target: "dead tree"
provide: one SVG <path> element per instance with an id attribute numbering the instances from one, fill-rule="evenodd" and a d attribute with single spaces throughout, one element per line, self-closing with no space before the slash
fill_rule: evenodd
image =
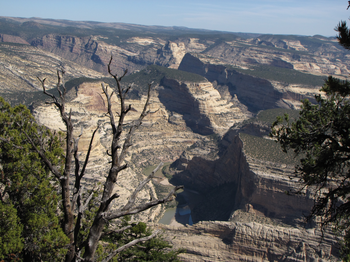
<path id="1" fill-rule="evenodd" d="M 62 197 L 63 215 L 63 229 L 70 241 L 66 258 L 66 262 L 75 261 L 93 261 L 95 256 L 95 252 L 104 229 L 109 221 L 128 215 L 136 214 L 148 209 L 159 204 L 171 201 L 172 197 L 181 186 L 174 187 L 164 199 L 152 199 L 144 203 L 136 203 L 137 195 L 151 179 L 161 164 L 143 181 L 137 186 L 132 194 L 129 198 L 127 204 L 116 210 L 111 209 L 112 202 L 117 199 L 120 195 L 112 194 L 120 172 L 128 167 L 124 160 L 132 144 L 132 137 L 136 129 L 141 125 L 143 120 L 149 112 L 147 108 L 149 104 L 151 84 L 148 85 L 147 100 L 139 117 L 131 126 L 128 130 L 123 130 L 125 117 L 131 109 L 131 105 L 126 106 L 126 96 L 131 87 L 122 88 L 121 81 L 127 72 L 127 70 L 119 77 L 111 72 L 111 68 L 112 56 L 108 65 L 108 72 L 115 79 L 117 86 L 117 90 L 112 92 L 102 83 L 102 90 L 106 97 L 108 106 L 107 113 L 112 130 L 112 138 L 110 150 L 108 154 L 111 158 L 111 165 L 109 169 L 109 173 L 103 185 L 103 192 L 100 200 L 100 204 L 87 237 L 81 244 L 77 242 L 81 228 L 81 222 L 87 207 L 92 198 L 92 193 L 83 200 L 83 189 L 81 182 L 85 175 L 92 147 L 92 143 L 98 127 L 94 131 L 91 137 L 90 144 L 84 161 L 81 168 L 78 156 L 78 145 L 79 137 L 73 138 L 73 124 L 71 118 L 73 112 L 66 113 L 66 90 L 63 79 L 64 74 L 63 70 L 57 72 L 57 87 L 59 98 L 47 92 L 45 84 L 45 79 L 40 80 L 44 93 L 52 99 L 52 103 L 59 109 L 60 115 L 66 127 L 66 137 L 65 160 L 63 173 L 58 167 L 54 166 L 46 156 L 44 147 L 39 148 L 35 147 L 38 153 L 54 176 L 60 183 Z M 138 239 L 119 247 L 104 260 L 108 261 L 119 252 L 142 241 L 145 241 L 157 235 L 157 231 L 150 236 Z M 112 96 L 116 94 L 120 102 L 120 108 L 117 114 L 117 120 L 112 109 Z M 127 132 L 124 139 L 121 139 L 123 132 Z M 70 186 L 72 183 L 74 186 L 72 191 Z M 82 257 L 80 253 L 84 250 Z"/>

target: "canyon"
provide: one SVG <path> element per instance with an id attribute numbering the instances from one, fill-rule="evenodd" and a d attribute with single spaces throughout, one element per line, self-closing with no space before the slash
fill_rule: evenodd
<path id="1" fill-rule="evenodd" d="M 349 56 L 337 43 L 336 39 L 319 36 L 309 36 L 239 35 L 206 31 L 183 30 L 122 24 L 99 24 L 99 31 L 93 23 L 0 17 L 3 28 L 10 24 L 17 33 L 11 34 L 11 29 L 0 33 L 0 94 L 13 104 L 23 103 L 29 106 L 37 122 L 55 130 L 65 129 L 56 108 L 44 102 L 49 100 L 40 91 L 41 87 L 37 77 L 47 79 L 48 86 L 54 91 L 57 69 L 64 69 L 67 89 L 67 111 L 71 110 L 77 136 L 84 129 L 79 144 L 82 157 L 86 152 L 92 131 L 99 126 L 93 146 L 88 174 L 84 182 L 87 187 L 92 187 L 106 177 L 111 129 L 106 116 L 106 100 L 101 88 L 102 82 L 113 88 L 113 84 L 108 77 L 106 69 L 112 55 L 111 69 L 119 74 L 128 69 L 123 85 L 135 84 L 126 102 L 133 106 L 126 120 L 127 125 L 137 118 L 145 101 L 145 86 L 152 81 L 150 112 L 134 136 L 132 149 L 126 160 L 129 166 L 119 177 L 116 191 L 121 196 L 115 206 L 124 205 L 136 184 L 145 176 L 145 169 L 164 163 L 163 173 L 168 177 L 171 184 L 185 186 L 184 192 L 178 194 L 172 205 L 181 205 L 189 209 L 193 225 L 174 219 L 171 225 L 157 224 L 167 207 L 159 206 L 137 215 L 133 219 L 146 221 L 156 228 L 162 229 L 167 239 L 177 248 L 185 248 L 187 253 L 179 255 L 183 261 L 339 261 L 339 244 L 329 228 L 323 236 L 315 221 L 305 222 L 304 216 L 308 214 L 313 204 L 312 189 L 294 195 L 302 186 L 294 175 L 294 166 L 298 160 L 284 153 L 275 142 L 268 137 L 272 121 L 276 116 L 287 112 L 291 114 L 300 107 L 300 99 L 313 100 L 327 75 L 339 77 L 349 74 Z M 158 195 L 170 188 L 164 176 L 157 178 L 142 191 L 139 201 Z M 118 107 L 119 102 L 114 95 L 113 106 Z M 32 29 L 39 33 L 28 34 Z"/>

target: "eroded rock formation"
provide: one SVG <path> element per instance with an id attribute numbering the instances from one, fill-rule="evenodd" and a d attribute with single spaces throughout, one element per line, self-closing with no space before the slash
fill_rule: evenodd
<path id="1" fill-rule="evenodd" d="M 248 262 L 273 261 L 303 262 L 308 261 L 339 261 L 339 246 L 333 236 L 327 232 L 322 240 L 322 233 L 318 230 L 287 227 L 279 226 L 271 224 L 264 224 L 253 222 L 246 223 L 238 222 L 226 222 L 212 221 L 210 222 L 200 222 L 192 226 L 180 227 L 162 226 L 161 228 L 166 232 L 164 234 L 169 241 L 171 241 L 175 248 L 185 248 L 186 253 L 180 255 L 181 260 L 190 262 L 219 261 L 244 261 Z"/>
<path id="2" fill-rule="evenodd" d="M 242 104 L 246 105 L 251 112 L 257 112 L 261 110 L 280 107 L 293 108 L 294 103 L 298 104 L 301 99 L 307 98 L 312 99 L 312 95 L 316 92 L 315 88 L 306 87 L 299 84 L 298 92 L 295 86 L 286 86 L 280 87 L 278 82 L 274 82 L 244 74 L 223 65 L 218 65 L 207 63 L 199 57 L 188 53 L 184 57 L 178 69 L 181 70 L 202 75 L 212 82 L 216 81 L 218 84 L 226 86 L 231 97 L 231 98 L 236 97 Z M 301 92 L 304 88 L 308 91 Z M 305 92 L 309 92 L 308 96 Z"/>

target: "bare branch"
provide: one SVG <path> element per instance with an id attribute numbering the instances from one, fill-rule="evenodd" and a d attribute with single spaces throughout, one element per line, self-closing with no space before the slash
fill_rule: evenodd
<path id="1" fill-rule="evenodd" d="M 115 199 L 121 196 L 116 193 L 112 195 L 106 202 L 106 208 L 108 208 L 111 202 Z"/>
<path id="2" fill-rule="evenodd" d="M 134 190 L 133 194 L 129 197 L 129 200 L 127 204 L 121 209 L 122 211 L 130 209 L 134 204 L 136 200 L 136 198 L 138 194 L 144 187 L 154 176 L 154 174 L 158 171 L 161 166 L 163 166 L 163 165 L 162 161 L 152 172 L 148 177 L 139 183 L 138 187 Z"/>
<path id="3" fill-rule="evenodd" d="M 87 153 L 83 166 L 82 170 L 80 174 L 79 179 L 83 179 L 81 178 L 85 175 L 85 171 L 89 160 L 89 158 L 92 148 L 93 141 L 96 133 L 99 128 L 99 126 L 97 126 L 97 127 L 94 131 L 91 137 L 88 150 Z"/>
<path id="4" fill-rule="evenodd" d="M 131 224 L 133 225 L 128 225 L 119 229 L 115 230 L 112 230 L 106 233 L 102 234 L 101 238 L 102 237 L 107 236 L 113 234 L 118 234 L 125 231 L 126 230 L 131 228 L 136 224 Z"/>
<path id="5" fill-rule="evenodd" d="M 75 241 L 74 230 L 74 216 L 72 208 L 71 197 L 71 192 L 69 178 L 71 171 L 72 162 L 74 150 L 73 143 L 74 143 L 73 132 L 73 125 L 71 119 L 72 111 L 71 109 L 68 118 L 65 112 L 65 98 L 66 90 L 63 85 L 64 92 L 60 91 L 61 80 L 61 76 L 59 71 L 57 71 L 57 83 L 56 87 L 60 95 L 61 101 L 59 102 L 57 98 L 53 95 L 48 93 L 45 86 L 45 81 L 38 78 L 42 85 L 44 94 L 48 96 L 53 99 L 54 103 L 57 107 L 59 109 L 61 118 L 66 126 L 66 149 L 64 169 L 62 176 L 57 170 L 50 162 L 43 152 L 43 149 L 39 150 L 35 147 L 38 153 L 53 174 L 60 180 L 62 200 L 63 206 L 63 212 L 64 216 L 63 227 L 64 232 L 70 240 L 70 244 L 72 244 L 72 246 Z M 70 247 L 67 256 L 67 261 L 71 261 L 75 255 L 74 247 Z M 65 71 L 61 70 L 62 78 Z"/>
<path id="6" fill-rule="evenodd" d="M 111 66 L 113 57 L 111 57 L 108 66 L 108 73 L 115 79 L 117 87 L 115 91 L 119 99 L 120 105 L 117 113 L 112 112 L 112 100 L 111 98 L 114 93 L 108 90 L 108 86 L 103 83 L 101 85 L 107 100 L 107 114 L 112 130 L 112 137 L 111 148 L 106 152 L 111 158 L 111 166 L 104 185 L 102 196 L 99 208 L 96 214 L 87 238 L 82 245 L 85 249 L 84 260 L 93 262 L 98 242 L 101 238 L 103 229 L 107 224 L 109 220 L 141 212 L 159 204 L 171 201 L 175 192 L 183 186 L 174 187 L 168 195 L 162 199 L 157 199 L 153 200 L 152 198 L 144 203 L 136 204 L 136 199 L 138 194 L 153 177 L 155 172 L 161 167 L 162 163 L 143 181 L 136 188 L 129 199 L 127 204 L 122 208 L 118 210 L 114 210 L 110 211 L 111 202 L 120 195 L 113 194 L 115 185 L 120 171 L 126 168 L 125 157 L 132 143 L 132 137 L 136 129 L 141 125 L 143 120 L 149 112 L 148 109 L 150 98 L 150 94 L 151 84 L 148 85 L 148 89 L 147 98 L 142 111 L 139 117 L 131 126 L 122 143 L 121 138 L 122 133 L 125 126 L 125 118 L 132 108 L 131 105 L 125 106 L 126 95 L 132 87 L 130 85 L 127 89 L 123 89 L 120 82 L 127 73 L 126 69 L 121 77 L 116 74 L 112 73 Z M 158 234 L 156 233 L 144 238 L 137 239 L 117 249 L 108 256 L 104 261 L 109 261 L 118 253 L 131 246 L 135 245 L 140 242 L 150 239 Z M 116 121 L 114 114 L 118 114 L 118 124 Z"/>
<path id="7" fill-rule="evenodd" d="M 80 205 L 79 212 L 79 213 L 83 213 L 87 208 L 93 196 L 94 192 L 92 191 L 89 196 L 86 200 L 84 204 L 81 206 Z"/>
<path id="8" fill-rule="evenodd" d="M 107 262 L 111 260 L 115 255 L 123 251 L 128 248 L 133 246 L 141 242 L 144 242 L 151 239 L 155 237 L 159 234 L 160 230 L 158 230 L 154 232 L 149 236 L 137 239 L 134 240 L 128 243 L 123 246 L 122 246 L 110 253 L 108 257 L 101 262 Z"/>
<path id="9" fill-rule="evenodd" d="M 11 145 L 13 147 L 17 149 L 23 149 L 23 147 L 19 146 L 18 146 L 14 144 L 10 141 L 10 138 L 8 139 L 1 137 L 0 136 L 0 140 Z"/>
<path id="10" fill-rule="evenodd" d="M 124 78 L 128 71 L 128 69 L 125 69 L 123 75 L 121 77 L 120 76 L 118 80 L 121 81 L 122 79 L 123 78 Z"/>
<path id="11" fill-rule="evenodd" d="M 111 96 L 113 95 L 113 91 L 110 96 L 108 93 L 108 86 L 105 86 L 104 83 L 101 84 L 103 92 L 105 95 L 107 99 L 107 112 L 109 116 L 110 120 L 110 123 L 112 127 L 113 133 L 113 134 L 117 131 L 113 113 L 112 110 Z"/>
<path id="12" fill-rule="evenodd" d="M 131 215 L 139 213 L 159 204 L 169 202 L 173 200 L 173 196 L 175 195 L 176 191 L 183 188 L 183 186 L 175 186 L 169 193 L 166 197 L 162 199 L 158 199 L 146 202 L 147 203 L 142 203 L 135 207 L 127 210 L 118 210 L 107 212 L 102 213 L 102 215 L 106 220 L 110 220 L 125 216 L 126 215 Z"/>
<path id="13" fill-rule="evenodd" d="M 42 81 L 38 76 L 37 78 L 40 82 L 42 86 L 44 94 L 45 94 L 50 97 L 56 102 L 57 102 L 57 98 L 53 95 L 49 93 L 47 93 L 45 83 L 46 79 L 45 77 Z"/>
<path id="14" fill-rule="evenodd" d="M 142 122 L 142 120 L 146 117 L 147 113 L 148 115 L 147 108 L 149 104 L 150 96 L 151 84 L 148 85 L 148 90 L 147 97 L 143 110 L 139 117 L 130 128 L 125 140 L 124 143 L 122 151 L 120 154 L 119 158 L 119 162 L 122 163 L 124 160 L 128 151 L 128 149 L 131 145 L 131 139 L 134 133 L 139 126 L 141 126 Z"/>
<path id="15" fill-rule="evenodd" d="M 124 92 L 124 98 L 125 98 L 130 89 L 133 87 L 134 83 L 133 83 L 127 87 Z"/>
<path id="16" fill-rule="evenodd" d="M 78 197 L 82 198 L 81 197 L 83 189 L 83 187 L 78 187 L 80 188 L 75 187 L 76 191 L 73 193 L 72 202 L 72 208 L 73 212 L 75 209 L 75 205 L 78 204 L 78 207 L 79 205 L 80 204 L 76 202 L 78 202 Z M 79 206 L 78 208 L 79 210 Z"/>
<path id="17" fill-rule="evenodd" d="M 30 144 L 33 146 L 34 150 L 38 153 L 40 157 L 50 170 L 57 179 L 61 180 L 62 175 L 61 174 L 57 169 L 46 156 L 45 154 L 45 150 L 41 148 L 42 149 L 38 149 L 34 142 L 24 129 L 22 131 L 26 136 Z"/>
<path id="18" fill-rule="evenodd" d="M 56 87 L 59 93 L 61 99 L 63 100 L 65 92 L 64 95 L 60 89 L 61 81 L 61 77 L 58 69 L 57 71 L 57 79 L 58 79 Z M 64 74 L 63 71 L 62 74 Z"/>

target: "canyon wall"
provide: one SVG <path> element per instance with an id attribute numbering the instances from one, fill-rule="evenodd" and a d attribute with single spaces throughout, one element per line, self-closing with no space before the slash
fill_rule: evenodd
<path id="1" fill-rule="evenodd" d="M 191 208 L 193 221 L 196 222 L 206 220 L 229 220 L 237 209 L 244 209 L 248 205 L 257 213 L 264 217 L 272 218 L 288 224 L 295 224 L 300 222 L 304 215 L 308 214 L 313 204 L 312 195 L 309 191 L 301 195 L 293 195 L 289 194 L 290 191 L 301 187 L 297 179 L 293 178 L 294 170 L 294 166 L 276 162 L 269 162 L 254 158 L 245 153 L 244 144 L 241 139 L 239 133 L 240 131 L 233 129 L 229 131 L 233 133 L 226 136 L 228 146 L 222 155 L 216 158 L 206 158 L 188 150 L 172 165 L 175 170 L 175 174 L 172 181 L 177 184 L 184 184 L 186 189 L 195 190 L 200 196 L 196 197 L 194 206 L 189 203 Z M 225 208 L 225 212 L 222 211 L 222 205 L 217 203 L 226 203 Z M 282 149 L 280 153 L 283 154 Z"/>
<path id="2" fill-rule="evenodd" d="M 45 78 L 50 89 L 56 85 L 56 69 L 65 69 L 67 80 L 81 77 L 98 78 L 105 76 L 108 63 L 113 54 L 112 69 L 119 74 L 127 68 L 132 73 L 154 64 L 195 73 L 206 77 L 208 81 L 194 82 L 164 78 L 153 87 L 149 114 L 133 138 L 133 146 L 126 160 L 130 168 L 120 173 L 115 191 L 121 196 L 115 205 L 123 205 L 135 186 L 143 177 L 145 168 L 162 162 L 172 164 L 170 168 L 173 175 L 172 183 L 185 185 L 185 192 L 178 195 L 179 202 L 185 200 L 195 225 L 174 227 L 154 225 L 164 229 L 168 238 L 177 247 L 185 247 L 187 254 L 180 255 L 184 261 L 281 261 L 328 261 L 337 260 L 338 250 L 335 237 L 327 232 L 323 243 L 319 246 L 320 234 L 311 223 L 307 229 L 303 228 L 303 215 L 308 213 L 313 203 L 311 191 L 304 191 L 304 195 L 294 195 L 289 193 L 301 186 L 293 177 L 293 165 L 261 159 L 251 154 L 241 134 L 248 134 L 264 138 L 269 132 L 269 126 L 254 123 L 231 126 L 242 122 L 261 110 L 273 108 L 297 108 L 301 99 L 307 98 L 311 99 L 320 87 L 301 84 L 289 84 L 282 81 L 264 79 L 241 73 L 233 68 L 252 69 L 259 65 L 285 69 L 324 76 L 330 74 L 337 76 L 350 74 L 349 55 L 339 49 L 334 39 L 318 37 L 261 36 L 250 39 L 235 37 L 228 41 L 225 36 L 199 35 L 190 38 L 182 33 L 157 33 L 146 26 L 137 26 L 137 33 L 130 33 L 132 26 L 119 25 L 121 29 L 128 29 L 128 34 L 103 35 L 102 31 L 97 30 L 89 36 L 74 35 L 69 32 L 44 34 L 30 38 L 0 34 L 0 92 L 18 103 L 25 92 L 41 90 L 40 83 L 36 77 Z M 67 111 L 71 109 L 77 136 L 83 126 L 83 135 L 79 141 L 82 160 L 87 148 L 92 131 L 100 125 L 94 141 L 89 170 L 84 183 L 89 189 L 105 178 L 109 164 L 107 153 L 110 143 L 111 129 L 106 116 L 106 102 L 101 90 L 101 82 L 75 85 L 68 94 Z M 38 122 L 56 130 L 64 129 L 56 108 L 40 103 L 31 103 L 31 109 Z M 129 126 L 142 110 L 146 98 L 140 95 L 139 99 L 128 99 L 127 103 L 133 105 L 125 123 Z M 135 219 L 151 222 L 157 221 L 165 209 L 159 206 L 138 215 Z M 139 201 L 147 200 L 157 194 L 157 181 L 163 176 L 141 192 Z M 41 29 L 40 21 L 23 25 Z M 94 29 L 93 25 L 81 21 L 83 28 Z M 34 102 L 40 95 L 36 93 L 30 99 Z M 117 107 L 119 103 L 114 95 L 113 105 Z"/>
<path id="3" fill-rule="evenodd" d="M 164 236 L 173 244 L 174 248 L 184 248 L 187 252 L 179 255 L 180 259 L 187 262 L 235 261 L 250 262 L 273 261 L 298 262 L 309 262 L 316 261 L 320 262 L 333 261 L 339 261 L 339 246 L 333 236 L 327 231 L 322 238 L 321 230 L 286 227 L 269 224 L 263 224 L 255 222 L 229 222 L 211 221 L 209 222 L 200 222 L 192 226 L 175 227 L 169 226 L 154 226 L 164 230 Z"/>
<path id="4" fill-rule="evenodd" d="M 248 110 L 255 113 L 261 110 L 280 107 L 289 108 L 294 107 L 285 100 L 291 100 L 295 103 L 297 103 L 302 99 L 308 98 L 313 100 L 312 95 L 316 90 L 311 90 L 312 94 L 307 95 L 303 94 L 300 94 L 300 90 L 296 94 L 295 90 L 290 90 L 284 86 L 284 88 L 277 88 L 278 84 L 261 78 L 255 77 L 241 73 L 224 65 L 206 63 L 205 60 L 195 55 L 187 53 L 179 66 L 179 70 L 198 74 L 204 76 L 211 82 L 216 81 L 218 84 L 227 86 L 229 92 L 231 97 L 237 97 L 240 102 L 248 107 Z"/>

